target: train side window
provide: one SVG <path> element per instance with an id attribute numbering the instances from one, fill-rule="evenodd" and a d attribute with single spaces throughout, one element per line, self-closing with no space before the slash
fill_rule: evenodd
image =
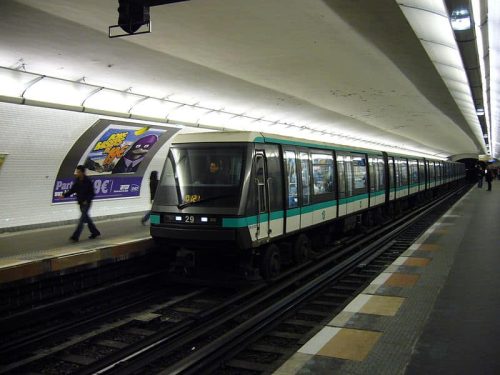
<path id="1" fill-rule="evenodd" d="M 314 195 L 321 195 L 335 192 L 334 191 L 333 174 L 333 158 L 332 154 L 312 153 L 311 158 L 312 160 L 313 184 Z"/>
<path id="2" fill-rule="evenodd" d="M 379 183 L 379 176 L 378 161 L 377 157 L 369 156 L 369 162 L 370 184 L 370 191 L 373 192 L 380 190 Z"/>
<path id="3" fill-rule="evenodd" d="M 365 155 L 352 154 L 352 159 L 353 177 L 354 191 L 354 195 L 358 195 L 360 194 L 367 193 L 367 170 L 366 159 Z"/>
<path id="4" fill-rule="evenodd" d="M 305 152 L 300 152 L 301 169 L 302 185 L 302 205 L 304 206 L 310 204 L 310 194 L 311 196 L 310 187 L 310 177 L 309 158 L 309 154 Z"/>
<path id="5" fill-rule="evenodd" d="M 298 206 L 298 182 L 297 178 L 296 157 L 295 151 L 285 151 L 284 154 L 285 163 L 287 180 L 288 204 L 288 208 L 294 208 Z"/>
<path id="6" fill-rule="evenodd" d="M 378 171 L 379 185 L 379 189 L 382 190 L 385 188 L 385 166 L 383 158 L 378 158 Z"/>
<path id="7" fill-rule="evenodd" d="M 398 168 L 395 168 L 395 162 L 393 157 L 389 157 L 388 159 L 389 165 L 389 173 L 390 183 L 390 187 L 392 190 L 395 186 L 395 170 Z"/>
<path id="8" fill-rule="evenodd" d="M 418 172 L 417 161 L 415 160 L 408 160 L 410 168 L 410 184 L 414 185 L 418 184 Z"/>
<path id="9" fill-rule="evenodd" d="M 425 182 L 425 170 L 424 165 L 422 160 L 418 160 L 418 169 L 419 179 L 419 183 L 422 184 Z"/>
<path id="10" fill-rule="evenodd" d="M 401 170 L 401 186 L 406 186 L 409 184 L 408 173 L 408 168 L 407 159 L 402 159 L 400 160 Z"/>
<path id="11" fill-rule="evenodd" d="M 400 187 L 403 185 L 402 180 L 402 169 L 401 160 L 399 159 L 395 159 L 395 163 L 396 181 L 396 187 Z"/>

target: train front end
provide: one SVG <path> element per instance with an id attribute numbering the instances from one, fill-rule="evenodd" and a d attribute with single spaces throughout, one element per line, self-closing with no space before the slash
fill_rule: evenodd
<path id="1" fill-rule="evenodd" d="M 159 246 L 171 252 L 192 251 L 216 250 L 220 253 L 231 253 L 251 247 L 251 240 L 247 229 L 231 225 L 235 220 L 244 215 L 249 175 L 251 165 L 253 144 L 230 134 L 222 135 L 215 133 L 203 133 L 181 135 L 177 136 L 169 151 L 154 200 L 151 217 L 151 235 Z"/>

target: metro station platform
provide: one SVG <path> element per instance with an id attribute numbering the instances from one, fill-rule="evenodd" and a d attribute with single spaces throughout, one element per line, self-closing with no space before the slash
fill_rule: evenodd
<path id="1" fill-rule="evenodd" d="M 273 374 L 278 375 L 302 374 L 454 374 L 500 374 L 500 351 L 498 343 L 500 335 L 500 272 L 500 181 L 493 181 L 492 191 L 486 191 L 486 184 L 481 188 L 474 187 L 426 232 L 400 257 L 380 275 L 340 313 L 299 349 L 296 353 Z"/>
<path id="2" fill-rule="evenodd" d="M 87 239 L 90 234 L 86 225 L 78 242 L 74 243 L 68 239 L 76 228 L 76 223 L 52 227 L 0 233 L 0 284 L 16 281 L 35 278 L 54 272 L 65 272 L 70 269 L 87 266 L 92 267 L 108 262 L 127 259 L 131 257 L 141 255 L 154 246 L 149 233 L 149 227 L 141 224 L 141 215 L 135 214 L 127 216 L 93 220 L 102 235 L 95 239 Z"/>

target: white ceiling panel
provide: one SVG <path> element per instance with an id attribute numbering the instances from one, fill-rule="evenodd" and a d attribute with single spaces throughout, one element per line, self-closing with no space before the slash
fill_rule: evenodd
<path id="1" fill-rule="evenodd" d="M 369 144 L 401 150 L 401 144 L 408 149 L 442 155 L 481 152 L 483 146 L 450 93 L 440 73 L 449 80 L 463 81 L 463 74 L 450 67 L 460 65 L 442 50 L 447 47 L 426 46 L 435 65 L 420 43 L 420 39 L 448 47 L 450 31 L 442 1 L 404 1 L 407 9 L 402 11 L 395 0 L 360 1 L 330 0 L 194 0 L 151 8 L 153 33 L 114 39 L 107 38 L 108 26 L 116 23 L 118 0 L 13 0 L 0 2 L 0 66 L 13 67 L 22 60 L 26 71 L 74 81 L 84 78 L 86 83 L 128 93 L 112 94 L 122 98 L 108 110 L 124 110 L 137 115 L 173 119 L 198 126 L 206 119 L 207 125 L 217 124 L 217 113 L 221 113 L 220 122 L 232 121 L 222 127 L 244 129 L 263 128 L 279 132 L 293 132 L 304 137 L 342 140 L 344 144 L 361 140 Z M 414 24 L 417 34 L 410 26 L 403 12 L 419 14 Z M 163 98 L 185 104 L 174 111 L 169 105 L 161 102 Z M 98 109 L 97 96 L 92 95 L 86 104 Z M 449 83 L 459 93 L 465 92 L 460 84 Z M 245 114 L 251 118 L 232 117 L 228 114 Z M 257 119 L 269 120 L 277 123 L 272 126 Z M 12 96 L 19 96 L 19 89 L 13 89 Z M 287 123 L 298 126 L 287 128 Z M 423 13 L 415 8 L 427 9 Z"/>

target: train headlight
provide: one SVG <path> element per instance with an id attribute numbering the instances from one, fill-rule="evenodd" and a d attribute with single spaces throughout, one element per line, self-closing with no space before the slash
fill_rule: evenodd
<path id="1" fill-rule="evenodd" d="M 208 222 L 208 218 L 206 217 L 201 217 L 201 222 L 205 223 Z"/>
<path id="2" fill-rule="evenodd" d="M 182 217 L 180 216 L 175 216 L 175 220 L 178 221 L 182 221 Z"/>

